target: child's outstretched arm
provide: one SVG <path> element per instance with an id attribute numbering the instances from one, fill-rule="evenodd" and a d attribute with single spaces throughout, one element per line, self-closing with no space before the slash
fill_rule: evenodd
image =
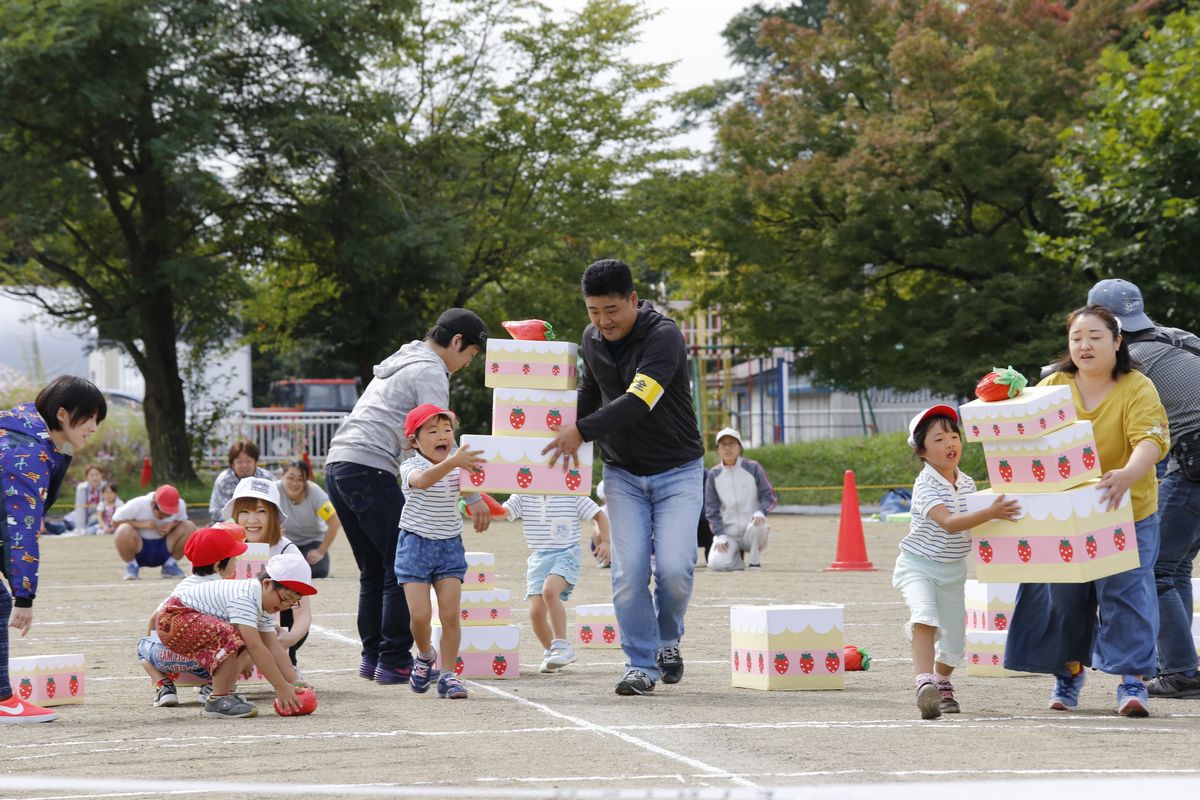
<path id="1" fill-rule="evenodd" d="M 427 490 L 456 468 L 463 468 L 473 471 L 486 462 L 480 455 L 483 451 L 468 449 L 467 445 L 463 444 L 452 454 L 439 463 L 428 468 L 412 470 L 408 478 L 408 485 L 415 489 Z"/>
<path id="2" fill-rule="evenodd" d="M 299 704 L 295 697 L 295 671 L 273 632 L 260 632 L 256 627 L 239 623 L 237 627 L 246 645 L 246 649 L 253 663 L 268 680 L 276 691 L 276 698 L 286 708 L 295 710 L 299 708 Z M 286 667 L 282 667 L 276 651 L 282 654 Z"/>
<path id="3" fill-rule="evenodd" d="M 1021 515 L 1020 505 L 1016 499 L 1006 499 L 1006 495 L 1000 494 L 991 505 L 977 511 L 959 514 L 953 514 L 941 503 L 930 509 L 927 516 L 946 531 L 953 533 L 968 530 L 980 524 L 993 520 L 1003 519 L 1014 520 Z"/>

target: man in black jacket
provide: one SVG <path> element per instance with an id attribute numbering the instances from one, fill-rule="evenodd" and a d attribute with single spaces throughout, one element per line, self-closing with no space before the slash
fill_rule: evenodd
<path id="1" fill-rule="evenodd" d="M 637 298 L 629 267 L 619 260 L 602 260 L 589 266 L 582 277 L 582 289 L 591 324 L 583 332 L 582 353 L 585 369 L 578 390 L 578 424 L 564 428 L 544 452 L 552 454 L 551 464 L 562 457 L 565 469 L 584 441 L 595 441 L 600 445 L 609 518 L 612 528 L 612 580 L 614 604 L 627 665 L 615 691 L 621 695 L 640 695 L 652 691 L 658 678 L 671 685 L 682 678 L 684 666 L 679 647 L 692 588 L 698 520 L 703 503 L 703 447 L 693 407 L 685 342 L 676 324 Z M 655 582 L 653 595 L 649 587 L 652 565 Z"/>

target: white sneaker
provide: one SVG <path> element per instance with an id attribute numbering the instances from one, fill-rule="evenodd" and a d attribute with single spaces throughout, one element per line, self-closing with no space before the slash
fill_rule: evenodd
<path id="1" fill-rule="evenodd" d="M 540 673 L 549 673 L 555 671 L 549 664 L 549 660 L 552 654 L 552 650 L 548 648 L 543 650 L 543 659 L 540 665 L 539 670 Z"/>
<path id="2" fill-rule="evenodd" d="M 574 662 L 576 658 L 573 645 L 565 640 L 554 640 L 549 651 L 549 655 L 544 659 L 543 666 L 547 668 L 546 671 L 555 671 Z"/>

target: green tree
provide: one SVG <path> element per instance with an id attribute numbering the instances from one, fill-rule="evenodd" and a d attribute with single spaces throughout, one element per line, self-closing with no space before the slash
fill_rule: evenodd
<path id="1" fill-rule="evenodd" d="M 1090 279 L 1121 276 L 1140 285 L 1152 316 L 1163 323 L 1200 331 L 1200 277 L 1195 266 L 1195 253 L 1200 252 L 1200 13 L 1193 12 L 1172 14 L 1161 29 L 1149 32 L 1131 51 L 1110 48 L 1104 53 L 1088 121 L 1068 131 L 1063 152 L 1055 163 L 1058 195 L 1067 211 L 1068 234 L 1060 236 L 1042 234 L 1034 239 L 1040 250 Z"/>
<path id="2" fill-rule="evenodd" d="M 0 4 L 0 270 L 13 292 L 33 299 L 62 320 L 94 325 L 105 339 L 116 341 L 129 353 L 146 379 L 145 414 L 157 481 L 194 478 L 185 428 L 185 402 L 176 345 L 182 341 L 198 346 L 220 341 L 237 328 L 233 304 L 245 294 L 243 265 L 253 266 L 262 244 L 253 238 L 256 211 L 274 200 L 259 183 L 238 179 L 266 132 L 328 104 L 369 66 L 369 54 L 397 48 L 408 3 L 349 0 L 276 0 L 270 3 L 119 0 L 77 0 L 55 3 L 10 0 Z"/>
<path id="3" fill-rule="evenodd" d="M 966 393 L 981 373 L 995 364 L 1013 364 L 1029 372 L 1062 347 L 1061 317 L 1087 291 L 1085 280 L 1030 249 L 1025 231 L 1061 231 L 1062 212 L 1052 197 L 1051 165 L 1060 132 L 1083 117 L 1088 70 L 1103 47 L 1129 26 L 1126 4 L 1110 0 L 1064 4 L 1032 0 L 935 3 L 881 0 L 830 0 L 817 27 L 767 15 L 762 21 L 757 45 L 770 51 L 769 66 L 752 95 L 738 98 L 720 114 L 715 175 L 702 258 L 680 259 L 674 269 L 685 271 L 705 305 L 718 305 L 740 341 L 755 345 L 792 344 L 818 381 L 853 389 L 881 386 Z"/>

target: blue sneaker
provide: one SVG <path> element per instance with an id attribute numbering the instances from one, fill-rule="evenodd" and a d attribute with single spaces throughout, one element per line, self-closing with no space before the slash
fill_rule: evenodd
<path id="1" fill-rule="evenodd" d="M 1148 692 L 1145 684 L 1140 681 L 1124 681 L 1117 688 L 1118 715 L 1129 717 L 1148 717 Z"/>
<path id="2" fill-rule="evenodd" d="M 125 568 L 123 579 L 126 580 L 138 580 L 140 577 L 140 568 L 138 564 L 134 563 L 128 563 Z"/>
<path id="3" fill-rule="evenodd" d="M 424 693 L 428 691 L 431 681 L 438 679 L 440 672 L 433 667 L 435 659 L 425 659 L 418 654 L 414 660 L 411 670 L 409 682 L 410 688 L 417 693 Z"/>
<path id="4" fill-rule="evenodd" d="M 183 578 L 186 574 L 174 559 L 170 559 L 161 566 L 162 578 Z"/>
<path id="5" fill-rule="evenodd" d="M 469 696 L 467 690 L 462 684 L 459 678 L 452 673 L 444 673 L 439 676 L 437 691 L 440 698 L 447 699 L 465 699 Z"/>
<path id="6" fill-rule="evenodd" d="M 375 677 L 377 669 L 377 662 L 370 660 L 362 656 L 358 670 L 359 677 L 373 681 Z"/>
<path id="7" fill-rule="evenodd" d="M 411 665 L 402 667 L 390 667 L 382 665 L 378 665 L 373 674 L 373 679 L 378 683 L 382 685 L 392 685 L 409 683 L 412 669 Z M 361 675 L 366 665 L 365 663 L 359 666 Z"/>
<path id="8" fill-rule="evenodd" d="M 1086 670 L 1081 670 L 1079 674 L 1075 676 L 1055 674 L 1055 688 L 1050 697 L 1049 706 L 1051 710 L 1069 711 L 1077 709 L 1081 690 L 1086 681 Z"/>

